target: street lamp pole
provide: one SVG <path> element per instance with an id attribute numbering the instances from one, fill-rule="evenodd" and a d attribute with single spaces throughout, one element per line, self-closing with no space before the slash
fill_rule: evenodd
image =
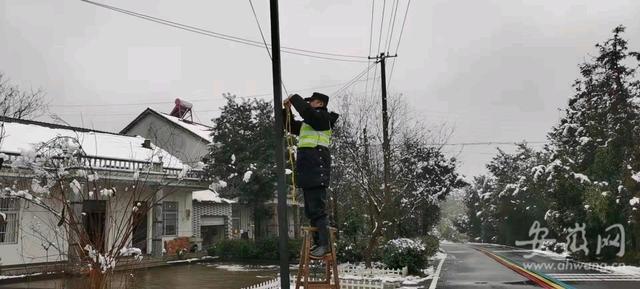
<path id="1" fill-rule="evenodd" d="M 282 110 L 282 92 L 281 69 L 278 4 L 278 0 L 270 0 L 271 35 L 272 55 L 272 68 L 274 108 L 274 131 L 276 142 L 275 152 L 276 164 L 277 186 L 277 205 L 278 223 L 279 239 L 280 271 L 281 289 L 289 289 L 290 285 L 289 280 L 288 252 L 287 245 L 288 241 L 287 196 L 287 188 L 285 182 L 284 151 L 284 130 Z"/>

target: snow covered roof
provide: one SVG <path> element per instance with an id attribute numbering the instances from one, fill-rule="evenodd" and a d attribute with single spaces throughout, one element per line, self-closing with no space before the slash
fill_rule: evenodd
<path id="1" fill-rule="evenodd" d="M 212 190 L 208 189 L 207 190 L 195 191 L 192 192 L 192 200 L 202 202 L 226 203 L 228 204 L 235 203 L 235 201 L 220 197 L 218 193 Z"/>
<path id="2" fill-rule="evenodd" d="M 207 142 L 211 142 L 211 138 L 210 135 L 213 128 L 206 125 L 172 116 L 165 113 L 162 113 L 150 108 L 148 108 L 143 112 L 133 121 L 124 128 L 120 133 L 125 134 L 141 119 L 148 114 L 154 114 L 163 118 L 167 120 L 178 127 L 182 128 Z"/>
<path id="3" fill-rule="evenodd" d="M 152 144 L 151 149 L 143 147 L 144 138 L 123 135 L 107 132 L 43 122 L 5 118 L 0 118 L 0 122 L 4 127 L 4 135 L 0 144 L 0 151 L 8 153 L 19 153 L 33 149 L 33 145 L 51 140 L 60 136 L 65 136 L 77 139 L 87 156 L 122 160 L 163 162 L 163 167 L 170 168 L 183 168 L 184 166 L 181 161 L 164 150 Z"/>

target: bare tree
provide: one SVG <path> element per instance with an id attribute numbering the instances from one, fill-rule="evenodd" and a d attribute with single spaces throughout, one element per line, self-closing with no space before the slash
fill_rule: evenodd
<path id="1" fill-rule="evenodd" d="M 366 221 L 365 237 L 366 247 L 364 251 L 365 262 L 370 265 L 373 254 L 385 237 L 413 235 L 417 236 L 426 234 L 427 229 L 436 223 L 425 216 L 426 208 L 430 209 L 429 214 L 438 209 L 437 204 L 446 197 L 450 190 L 460 185 L 455 170 L 455 160 L 444 156 L 441 145 L 432 145 L 445 143 L 452 132 L 443 125 L 430 129 L 411 115 L 411 111 L 403 100 L 401 94 L 390 98 L 390 109 L 391 171 L 390 190 L 384 190 L 382 161 L 383 159 L 381 122 L 379 114 L 376 109 L 380 105 L 374 100 L 343 98 L 341 109 L 341 119 L 336 130 L 334 146 L 334 170 L 333 189 L 342 195 L 336 197 L 347 199 L 340 203 L 351 209 L 357 206 L 365 212 Z"/>
<path id="2" fill-rule="evenodd" d="M 115 266 L 126 256 L 133 256 L 139 259 L 144 252 L 134 246 L 132 238 L 135 228 L 143 222 L 147 212 L 153 208 L 152 204 L 159 204 L 162 200 L 175 192 L 174 186 L 190 173 L 188 166 L 171 178 L 152 154 L 148 161 L 115 162 L 87 156 L 78 137 L 58 136 L 48 141 L 35 145 L 31 151 L 23 151 L 20 155 L 4 156 L 10 160 L 11 170 L 26 177 L 16 180 L 7 179 L 2 182 L 15 184 L 5 187 L 0 192 L 0 197 L 9 197 L 18 198 L 42 210 L 44 214 L 38 217 L 37 225 L 21 229 L 22 235 L 39 241 L 49 256 L 49 250 L 57 250 L 57 256 L 66 256 L 71 266 L 72 273 L 87 276 L 84 283 L 73 285 L 79 288 L 101 289 L 109 288 L 114 280 Z M 83 210 L 83 203 L 106 200 L 108 214 L 96 217 Z M 130 171 L 133 182 L 121 182 L 122 174 L 110 177 L 110 173 L 121 174 L 125 171 Z M 106 166 L 108 170 L 100 170 Z"/>
<path id="3" fill-rule="evenodd" d="M 8 78 L 4 74 L 0 72 L 0 112 L 1 116 L 22 119 L 34 118 L 45 112 L 47 108 L 44 99 L 45 93 L 42 89 L 32 90 L 34 89 L 24 90 L 17 85 L 11 84 Z"/>

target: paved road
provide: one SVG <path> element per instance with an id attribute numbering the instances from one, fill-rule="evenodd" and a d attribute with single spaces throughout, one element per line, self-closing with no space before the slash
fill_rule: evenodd
<path id="1" fill-rule="evenodd" d="M 566 282 L 576 288 L 599 288 L 634 289 L 640 288 L 640 276 L 623 275 L 590 268 L 576 268 L 575 263 L 571 263 L 561 258 L 539 255 L 527 259 L 523 256 L 531 254 L 532 251 L 497 245 L 461 244 L 443 244 L 442 247 L 447 254 L 437 281 L 436 288 L 456 289 L 461 288 L 541 288 L 526 278 L 500 264 L 477 249 L 484 249 L 509 259 L 520 265 L 524 264 L 542 267 L 529 268 Z"/>

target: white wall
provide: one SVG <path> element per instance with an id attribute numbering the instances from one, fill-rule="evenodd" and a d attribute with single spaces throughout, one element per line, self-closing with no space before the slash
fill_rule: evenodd
<path id="1" fill-rule="evenodd" d="M 192 222 L 193 212 L 191 191 L 187 190 L 176 191 L 178 192 L 169 193 L 162 201 L 174 201 L 178 202 L 178 224 L 177 235 L 169 236 L 162 236 L 163 243 L 163 247 L 165 241 L 173 240 L 177 237 L 193 237 Z"/>
<path id="2" fill-rule="evenodd" d="M 0 264 L 4 266 L 28 263 L 36 263 L 60 261 L 66 260 L 66 253 L 68 246 L 66 232 L 63 227 L 57 227 L 58 220 L 49 212 L 35 205 L 21 200 L 20 206 L 17 243 L 13 244 L 0 244 Z"/>
<path id="3" fill-rule="evenodd" d="M 208 143 L 182 128 L 179 128 L 168 120 L 150 113 L 138 121 L 126 134 L 132 136 L 138 135 L 151 140 L 152 143 L 162 148 L 188 165 L 193 166 L 203 158 L 208 152 Z"/>
<path id="4" fill-rule="evenodd" d="M 47 262 L 66 261 L 66 252 L 68 248 L 68 238 L 65 226 L 57 227 L 58 220 L 53 214 L 29 202 L 21 201 L 20 221 L 18 227 L 18 242 L 14 244 L 0 244 L 0 266 Z M 133 207 L 129 203 L 131 191 L 125 191 L 125 186 L 117 186 L 116 196 L 107 200 L 106 229 L 109 244 L 115 240 L 118 232 L 116 224 L 130 222 Z M 174 236 L 162 236 L 163 242 L 179 237 L 192 237 L 192 214 L 193 216 L 191 189 L 182 188 L 171 190 L 166 196 L 165 201 L 178 201 L 178 234 Z M 150 254 L 152 235 L 152 211 L 148 212 L 147 246 Z M 145 195 L 151 194 L 151 190 L 145 190 L 138 199 L 143 199 Z M 131 245 L 131 236 L 127 236 L 127 247 Z M 47 251 L 44 247 L 52 247 Z"/>

